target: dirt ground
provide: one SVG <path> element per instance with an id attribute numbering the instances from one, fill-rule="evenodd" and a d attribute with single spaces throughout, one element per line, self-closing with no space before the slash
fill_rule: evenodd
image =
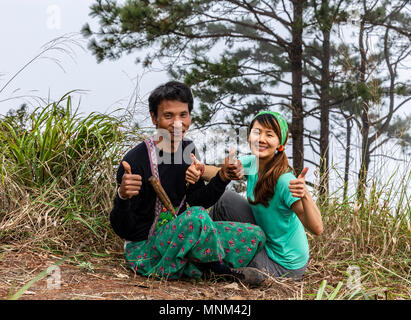
<path id="1" fill-rule="evenodd" d="M 251 289 L 241 283 L 224 281 L 214 278 L 206 280 L 177 280 L 170 281 L 149 279 L 135 274 L 125 267 L 125 262 L 120 254 L 112 254 L 107 257 L 79 256 L 77 255 L 58 266 L 58 270 L 49 270 L 48 275 L 45 271 L 61 258 L 43 251 L 34 252 L 26 248 L 18 250 L 12 247 L 2 248 L 0 255 L 0 300 L 10 299 L 13 295 L 43 272 L 44 277 L 33 283 L 18 299 L 23 300 L 170 300 L 210 300 L 234 300 L 301 299 L 302 284 L 293 284 L 289 282 L 279 282 L 275 280 L 268 280 L 260 287 L 256 289 Z M 55 280 L 59 271 L 60 287 L 56 287 L 57 283 Z"/>

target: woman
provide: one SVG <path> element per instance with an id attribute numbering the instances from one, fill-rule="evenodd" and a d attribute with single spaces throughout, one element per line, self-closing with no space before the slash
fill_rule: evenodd
<path id="1" fill-rule="evenodd" d="M 255 223 L 262 228 L 266 236 L 266 242 L 264 250 L 260 251 L 248 266 L 257 268 L 266 272 L 275 277 L 288 277 L 300 280 L 306 269 L 309 257 L 309 249 L 304 227 L 315 235 L 321 235 L 323 228 L 321 214 L 305 184 L 305 178 L 308 168 L 304 168 L 300 175 L 296 178 L 285 154 L 284 147 L 288 139 L 288 127 L 286 121 L 279 113 L 268 111 L 262 111 L 255 116 L 248 129 L 247 135 L 252 155 L 242 157 L 238 160 L 241 164 L 247 177 L 247 200 L 232 192 L 226 192 L 210 212 L 210 216 L 215 220 L 229 220 Z M 192 164 L 185 175 L 189 182 L 195 180 L 198 175 L 196 168 L 201 167 Z M 228 174 L 237 178 L 241 177 L 238 164 L 234 163 Z M 205 166 L 205 176 L 210 176 L 216 172 L 216 168 Z"/>

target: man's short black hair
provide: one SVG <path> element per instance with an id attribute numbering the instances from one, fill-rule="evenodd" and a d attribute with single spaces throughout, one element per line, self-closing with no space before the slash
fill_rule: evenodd
<path id="1" fill-rule="evenodd" d="M 158 107 L 162 100 L 169 100 L 171 101 L 176 100 L 181 102 L 188 103 L 189 114 L 192 112 L 193 106 L 193 97 L 191 91 L 189 87 L 183 83 L 176 81 L 170 81 L 153 90 L 148 99 L 149 103 L 149 111 L 154 113 L 155 116 L 157 116 L 157 111 Z"/>

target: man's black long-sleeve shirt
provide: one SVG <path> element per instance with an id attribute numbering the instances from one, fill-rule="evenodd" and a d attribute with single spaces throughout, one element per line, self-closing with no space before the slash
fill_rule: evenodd
<path id="1" fill-rule="evenodd" d="M 152 176 L 149 157 L 146 145 L 143 141 L 124 155 L 123 161 L 130 163 L 132 174 L 139 174 L 142 178 L 142 186 L 138 195 L 126 200 L 121 200 L 117 193 L 114 202 L 114 206 L 110 214 L 110 221 L 113 228 L 117 235 L 126 240 L 133 241 L 141 241 L 147 239 L 151 225 L 154 222 L 156 194 L 148 179 Z M 178 214 L 186 210 L 186 202 L 191 206 L 201 206 L 205 208 L 210 208 L 220 198 L 229 182 L 224 182 L 218 174 L 206 185 L 201 178 L 195 185 L 190 184 L 186 189 L 185 173 L 191 163 L 190 157 L 190 153 L 194 153 L 199 160 L 198 153 L 192 141 L 188 140 L 183 140 L 175 153 L 167 153 L 156 148 L 157 157 L 159 162 L 158 167 L 161 184 L 171 201 L 174 207 L 178 207 L 186 194 L 186 200 Z M 119 187 L 125 170 L 120 163 L 117 173 L 117 183 Z"/>

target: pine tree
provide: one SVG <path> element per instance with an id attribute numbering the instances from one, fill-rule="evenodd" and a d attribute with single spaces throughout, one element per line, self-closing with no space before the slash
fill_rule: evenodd
<path id="1" fill-rule="evenodd" d="M 381 1 L 377 4 L 362 0 L 362 19 L 360 23 L 359 41 L 360 57 L 360 80 L 358 87 L 362 100 L 361 128 L 362 140 L 362 148 L 361 164 L 358 179 L 358 197 L 362 198 L 365 194 L 365 189 L 372 153 L 383 143 L 389 141 L 384 139 L 382 143 L 376 144 L 378 138 L 387 133 L 393 124 L 394 114 L 411 99 L 410 96 L 397 104 L 398 99 L 404 93 L 397 89 L 404 87 L 410 89 L 410 82 L 404 83 L 398 81 L 398 75 L 400 64 L 411 54 L 411 34 L 408 27 L 411 21 L 411 16 L 405 13 L 407 1 Z M 368 53 L 370 49 L 366 40 L 372 31 L 378 36 L 378 46 L 379 52 L 373 55 Z M 384 107 L 384 113 L 377 109 L 376 105 Z"/>
<path id="2" fill-rule="evenodd" d="M 348 161 L 351 148 L 351 134 L 355 124 L 361 135 L 361 162 L 358 174 L 357 196 L 360 198 L 364 197 L 370 163 L 374 153 L 384 144 L 393 139 L 398 141 L 404 146 L 403 151 L 407 149 L 410 125 L 409 118 L 402 119 L 394 115 L 405 107 L 410 99 L 410 81 L 400 80 L 400 66 L 404 67 L 411 51 L 410 34 L 407 28 L 410 23 L 410 17 L 405 11 L 406 1 L 373 1 L 363 0 L 356 27 L 352 38 L 354 43 L 341 44 L 338 51 L 338 57 L 335 64 L 340 66 L 340 74 L 337 80 L 339 84 L 334 92 L 336 96 L 341 95 L 343 98 L 338 106 L 338 113 L 343 116 L 346 126 L 346 144 L 345 185 L 348 185 Z M 343 194 L 347 194 L 346 188 Z"/>
<path id="3" fill-rule="evenodd" d="M 332 88 L 335 86 L 335 70 L 332 74 L 330 69 L 334 63 L 332 57 L 336 52 L 335 44 L 332 43 L 332 39 L 333 29 L 346 19 L 346 10 L 351 1 L 344 0 L 320 0 L 322 1 L 312 0 L 309 4 L 309 8 L 313 11 L 312 22 L 309 28 L 308 39 L 313 38 L 311 41 L 306 41 L 305 46 L 304 62 L 306 62 L 305 73 L 311 85 L 309 91 L 306 92 L 306 96 L 315 101 L 314 105 L 307 113 L 313 115 L 318 114 L 320 125 L 319 137 L 315 139 L 319 150 L 314 152 L 319 155 L 319 172 L 320 176 L 319 191 L 324 200 L 328 198 L 329 180 L 329 163 L 330 133 L 330 117 L 331 109 L 341 103 L 342 95 Z M 311 134 L 308 139 L 314 139 Z"/>
<path id="4" fill-rule="evenodd" d="M 297 174 L 308 159 L 304 159 L 304 135 L 318 156 L 321 180 L 320 191 L 326 196 L 328 189 L 330 135 L 344 134 L 346 147 L 345 182 L 347 186 L 352 133 L 356 128 L 360 129 L 362 140 L 362 163 L 359 175 L 359 185 L 365 185 L 371 155 L 379 145 L 377 138 L 383 135 L 400 136 L 406 150 L 408 133 L 407 122 L 402 119 L 395 122 L 394 114 L 408 102 L 409 84 L 398 82 L 398 68 L 409 52 L 410 20 L 404 9 L 407 0 L 377 0 L 372 3 L 368 0 L 363 0 L 359 24 L 355 27 L 358 39 L 355 43 L 342 44 L 335 32 L 339 24 L 350 19 L 348 7 L 356 4 L 353 0 L 269 1 L 256 0 L 192 1 L 170 0 L 129 0 L 120 5 L 112 0 L 97 0 L 91 8 L 91 16 L 100 19 L 100 30 L 93 32 L 87 23 L 83 28 L 83 34 L 91 38 L 89 46 L 99 62 L 108 59 L 117 59 L 123 54 L 140 53 L 136 61 L 148 67 L 159 61 L 164 64 L 172 77 L 182 80 L 191 86 L 200 103 L 193 114 L 193 121 L 199 129 L 213 126 L 246 127 L 252 116 L 262 109 L 270 108 L 282 111 L 291 123 L 290 128 L 293 148 L 292 159 Z M 313 117 L 319 120 L 319 133 L 311 132 L 304 127 L 304 118 Z M 372 32 L 377 32 L 381 40 L 372 42 L 386 45 L 376 51 L 369 46 Z M 332 126 L 330 120 L 342 119 L 342 125 Z"/>
<path id="5" fill-rule="evenodd" d="M 97 32 L 92 32 L 88 24 L 83 27 L 83 35 L 92 36 L 89 47 L 99 61 L 118 58 L 124 53 L 130 53 L 135 50 L 149 49 L 149 53 L 140 60 L 146 67 L 159 60 L 166 61 L 169 73 L 175 78 L 181 79 L 193 88 L 194 93 L 201 101 L 198 111 L 193 114 L 193 120 L 199 127 L 210 126 L 212 118 L 215 125 L 245 126 L 260 109 L 273 108 L 282 109 L 291 123 L 290 130 L 293 147 L 293 165 L 298 173 L 304 166 L 303 123 L 304 112 L 302 91 L 303 83 L 302 63 L 303 45 L 302 37 L 304 27 L 303 14 L 306 2 L 302 0 L 284 1 L 245 1 L 241 0 L 219 1 L 176 1 L 168 0 L 146 1 L 126 1 L 124 5 L 119 5 L 114 1 L 98 1 L 91 8 L 91 16 L 100 18 L 101 29 Z"/>

